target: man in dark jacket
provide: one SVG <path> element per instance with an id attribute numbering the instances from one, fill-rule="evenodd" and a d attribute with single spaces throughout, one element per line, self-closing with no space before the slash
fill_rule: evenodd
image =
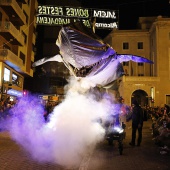
<path id="1" fill-rule="evenodd" d="M 128 143 L 132 146 L 135 146 L 136 138 L 136 132 L 138 129 L 138 133 L 137 146 L 140 146 L 142 139 L 142 135 L 143 119 L 143 110 L 139 105 L 137 101 L 135 101 L 137 100 L 133 101 L 132 106 L 133 107 L 132 110 L 132 118 L 131 116 L 132 122 L 132 139 L 130 143 Z"/>

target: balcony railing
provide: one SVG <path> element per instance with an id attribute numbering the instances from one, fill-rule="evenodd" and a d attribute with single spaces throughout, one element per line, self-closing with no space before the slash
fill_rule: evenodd
<path id="1" fill-rule="evenodd" d="M 2 37 L 4 34 L 4 38 L 6 38 L 8 42 L 10 39 L 13 39 L 13 41 L 11 41 L 11 44 L 18 45 L 24 45 L 24 36 L 19 32 L 20 31 L 16 29 L 14 25 L 10 22 L 0 22 L 0 34 L 3 33 L 3 34 Z M 10 37 L 9 34 L 6 34 L 6 36 L 4 33 L 10 33 Z"/>
<path id="2" fill-rule="evenodd" d="M 123 76 L 123 82 L 135 81 L 140 82 L 149 82 L 147 81 L 151 82 L 160 81 L 160 77 L 156 77 L 146 76 L 139 76 L 141 77 L 135 76 Z"/>
<path id="3" fill-rule="evenodd" d="M 7 64 L 13 68 L 18 71 L 23 65 L 23 61 L 16 55 L 11 51 L 8 49 L 1 49 L 0 52 L 0 61 L 7 63 Z"/>

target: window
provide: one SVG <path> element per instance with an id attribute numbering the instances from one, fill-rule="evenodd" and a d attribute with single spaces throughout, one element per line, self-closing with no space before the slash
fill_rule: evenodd
<path id="1" fill-rule="evenodd" d="M 24 37 L 24 42 L 26 45 L 27 41 L 27 36 L 22 30 L 22 34 Z"/>
<path id="2" fill-rule="evenodd" d="M 32 46 L 32 51 L 36 53 L 37 51 L 37 49 L 35 45 L 33 43 Z"/>
<path id="3" fill-rule="evenodd" d="M 138 76 L 144 76 L 144 74 L 138 74 Z"/>
<path id="4" fill-rule="evenodd" d="M 12 73 L 12 84 L 17 86 L 22 87 L 22 81 L 23 83 L 22 77 L 21 77 L 15 73 Z"/>
<path id="5" fill-rule="evenodd" d="M 26 17 L 26 22 L 28 25 L 28 16 L 26 12 L 24 10 L 23 12 Z"/>
<path id="6" fill-rule="evenodd" d="M 138 66 L 143 66 L 145 64 L 143 63 L 138 63 Z"/>
<path id="7" fill-rule="evenodd" d="M 154 99 L 155 95 L 154 97 L 154 87 L 151 87 L 150 91 L 151 95 L 151 99 Z"/>
<path id="8" fill-rule="evenodd" d="M 20 53 L 20 59 L 22 59 L 23 63 L 24 65 L 25 63 L 25 56 L 21 51 Z"/>
<path id="9" fill-rule="evenodd" d="M 1 25 L 2 17 L 2 13 L 0 11 L 0 23 Z"/>
<path id="10" fill-rule="evenodd" d="M 4 68 L 4 81 L 8 81 L 6 82 L 10 81 L 10 70 L 6 68 Z"/>
<path id="11" fill-rule="evenodd" d="M 14 73 L 12 73 L 12 84 L 17 85 L 18 85 L 18 76 Z"/>
<path id="12" fill-rule="evenodd" d="M 169 105 L 170 105 L 170 95 L 166 95 L 166 104 Z"/>
<path id="13" fill-rule="evenodd" d="M 124 42 L 123 45 L 123 49 L 129 49 L 129 43 L 128 42 Z"/>
<path id="14" fill-rule="evenodd" d="M 143 49 L 143 42 L 138 42 L 138 49 Z"/>
<path id="15" fill-rule="evenodd" d="M 144 76 L 144 64 L 142 63 L 138 63 L 138 76 Z"/>
<path id="16" fill-rule="evenodd" d="M 123 62 L 123 66 L 129 66 L 129 62 Z"/>

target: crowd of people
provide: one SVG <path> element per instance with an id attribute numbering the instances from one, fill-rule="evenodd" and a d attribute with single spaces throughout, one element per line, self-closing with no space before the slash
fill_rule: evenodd
<path id="1" fill-rule="evenodd" d="M 120 116 L 123 122 L 125 123 L 131 119 L 132 121 L 132 139 L 130 143 L 130 145 L 134 146 L 135 145 L 135 141 L 137 140 L 137 145 L 140 146 L 142 139 L 142 131 L 143 121 L 147 121 L 148 119 L 152 120 L 151 128 L 152 132 L 153 138 L 154 143 L 160 147 L 160 154 L 169 154 L 170 152 L 170 108 L 168 105 L 164 105 L 164 107 L 151 107 L 147 106 L 142 108 L 143 112 L 143 116 L 141 117 L 139 105 L 140 104 L 133 102 L 131 107 L 126 105 L 121 101 L 123 106 L 121 112 Z M 14 107 L 18 100 L 12 101 L 8 98 L 4 101 L 0 101 L 0 120 L 4 119 L 9 116 L 9 110 Z M 44 117 L 45 121 L 48 121 L 49 114 L 53 112 L 54 107 L 59 103 L 47 101 L 44 105 Z M 138 138 L 136 139 L 136 132 L 138 132 Z M 126 116 L 126 121 L 125 119 Z"/>
<path id="2" fill-rule="evenodd" d="M 163 106 L 165 107 L 160 107 L 152 108 L 152 110 L 150 110 L 150 115 L 152 122 L 152 131 L 153 139 L 156 145 L 158 145 L 160 148 L 160 154 L 169 154 L 170 152 L 170 107 L 167 105 Z"/>
<path id="3" fill-rule="evenodd" d="M 124 117 L 126 117 L 126 122 L 130 121 L 131 120 L 132 122 L 131 127 L 132 129 L 131 140 L 129 144 L 132 146 L 140 146 L 140 145 L 142 141 L 142 133 L 143 121 L 151 120 L 152 121 L 151 126 L 151 132 L 153 139 L 154 143 L 160 147 L 160 154 L 170 154 L 170 106 L 166 105 L 166 104 L 162 107 L 151 107 L 147 106 L 143 107 L 140 107 L 139 103 L 136 102 L 138 101 L 132 101 L 132 106 L 128 107 L 128 106 L 125 107 L 129 109 L 123 112 L 126 113 Z"/>
<path id="4" fill-rule="evenodd" d="M 0 101 L 0 119 L 4 119 L 9 116 L 9 110 L 14 107 L 17 102 L 17 100 L 13 101 L 10 100 L 10 98 L 8 98 L 4 101 Z"/>
<path id="5" fill-rule="evenodd" d="M 10 116 L 10 109 L 14 107 L 16 106 L 14 105 L 16 105 L 18 101 L 17 99 L 13 101 L 10 100 L 10 98 L 6 98 L 6 100 L 4 100 L 0 101 L 0 120 L 4 120 L 5 119 L 9 116 Z M 44 112 L 43 114 L 45 121 L 47 121 L 50 113 L 52 113 L 53 110 L 56 105 L 58 105 L 58 102 L 46 101 L 48 102 L 45 102 L 42 104 L 44 108 Z"/>

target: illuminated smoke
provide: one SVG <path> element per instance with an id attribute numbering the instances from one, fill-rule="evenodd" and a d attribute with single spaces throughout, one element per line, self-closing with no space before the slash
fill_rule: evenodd
<path id="1" fill-rule="evenodd" d="M 18 104 L 12 110 L 12 118 L 10 122 L 10 128 L 9 130 L 13 139 L 18 143 L 24 147 L 33 157 L 35 159 L 41 162 L 50 162 L 59 164 L 65 166 L 78 166 L 84 155 L 87 151 L 89 146 L 95 145 L 98 142 L 104 140 L 105 130 L 98 121 L 99 118 L 107 118 L 111 112 L 116 112 L 113 103 L 113 99 L 109 95 L 100 93 L 94 89 L 86 89 L 81 87 L 80 81 L 70 80 L 70 84 L 66 87 L 67 93 L 65 99 L 62 103 L 55 107 L 53 111 L 50 115 L 48 122 L 45 122 L 43 117 L 44 109 L 39 102 L 37 98 L 33 96 L 25 97 L 19 100 Z"/>

